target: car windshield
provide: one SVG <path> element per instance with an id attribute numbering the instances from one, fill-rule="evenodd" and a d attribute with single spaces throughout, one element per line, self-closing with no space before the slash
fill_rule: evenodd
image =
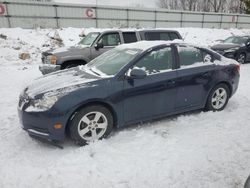
<path id="1" fill-rule="evenodd" d="M 139 49 L 113 49 L 101 55 L 87 64 L 87 69 L 88 67 L 91 71 L 96 73 L 100 75 L 116 75 L 119 71 L 124 66 L 137 56 L 139 54 L 143 51 Z"/>
<path id="2" fill-rule="evenodd" d="M 101 33 L 95 32 L 91 33 L 90 33 L 86 35 L 87 36 L 83 38 L 78 44 L 79 45 L 91 45 L 99 35 Z"/>
<path id="3" fill-rule="evenodd" d="M 230 37 L 223 41 L 225 42 L 222 43 L 226 43 L 241 44 L 245 44 L 248 39 L 248 37 L 238 37 L 232 36 L 234 37 Z"/>

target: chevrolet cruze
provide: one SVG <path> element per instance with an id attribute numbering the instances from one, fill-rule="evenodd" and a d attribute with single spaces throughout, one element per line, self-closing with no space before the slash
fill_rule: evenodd
<path id="1" fill-rule="evenodd" d="M 150 120 L 166 116 L 185 112 L 198 109 L 203 109 L 215 111 L 223 110 L 232 96 L 236 91 L 239 83 L 239 64 L 235 61 L 224 57 L 208 49 L 194 46 L 183 43 L 160 41 L 142 41 L 135 43 L 122 45 L 103 54 L 86 65 L 61 71 L 44 76 L 37 79 L 23 90 L 20 96 L 18 107 L 19 117 L 24 130 L 26 130 L 30 136 L 42 138 L 51 141 L 62 141 L 67 134 L 78 144 L 83 145 L 91 141 L 104 138 L 110 134 L 113 128 Z"/>

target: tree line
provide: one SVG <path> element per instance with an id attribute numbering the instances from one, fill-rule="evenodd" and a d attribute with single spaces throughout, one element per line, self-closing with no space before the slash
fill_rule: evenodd
<path id="1" fill-rule="evenodd" d="M 172 10 L 195 11 L 208 12 L 233 13 L 245 13 L 250 14 L 250 0 L 157 0 L 157 6 L 161 8 L 164 8 Z"/>

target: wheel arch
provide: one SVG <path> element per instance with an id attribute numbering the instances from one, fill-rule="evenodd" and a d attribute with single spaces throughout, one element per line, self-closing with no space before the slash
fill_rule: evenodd
<path id="1" fill-rule="evenodd" d="M 115 127 L 117 127 L 118 118 L 113 106 L 110 104 L 106 102 L 100 100 L 96 100 L 94 101 L 90 101 L 86 103 L 80 105 L 72 112 L 67 121 L 65 129 L 66 134 L 70 133 L 69 132 L 69 126 L 70 122 L 78 111 L 83 108 L 89 106 L 94 105 L 98 105 L 103 106 L 108 109 L 111 113 L 113 118 L 114 126 Z"/>
<path id="2" fill-rule="evenodd" d="M 229 99 L 232 95 L 232 91 L 233 89 L 231 84 L 227 81 L 219 81 L 221 82 L 217 82 L 214 86 L 213 84 L 213 88 L 212 86 L 207 94 L 206 100 L 207 102 L 207 100 L 209 96 L 209 95 L 214 88 L 218 85 L 221 84 L 225 84 L 229 89 L 230 94 L 229 92 Z"/>
<path id="3" fill-rule="evenodd" d="M 65 67 L 71 64 L 85 65 L 87 62 L 86 60 L 80 59 L 76 59 L 72 60 L 68 60 L 63 62 L 61 66 L 61 69 L 65 69 Z"/>
<path id="4" fill-rule="evenodd" d="M 212 86 L 207 94 L 206 98 L 205 102 L 206 100 L 205 105 L 206 105 L 210 94 L 213 89 L 218 85 L 221 84 L 225 84 L 229 89 L 230 94 L 229 92 L 229 99 L 231 97 L 232 93 L 232 87 L 230 83 L 226 81 L 221 81 L 213 85 L 213 88 Z"/>
<path id="5" fill-rule="evenodd" d="M 232 90 L 233 90 L 232 86 L 229 82 L 225 81 L 220 81 L 222 82 L 217 83 L 213 88 L 220 84 L 224 84 L 228 87 L 229 91 L 229 99 L 232 95 Z"/>
<path id="6" fill-rule="evenodd" d="M 208 102 L 211 91 L 217 86 L 221 84 L 224 84 L 228 87 L 229 91 L 229 96 L 228 100 L 232 95 L 232 89 L 233 89 L 231 85 L 228 81 L 219 81 L 221 82 L 217 82 L 214 86 L 213 84 L 213 88 L 212 86 L 207 94 L 205 101 L 204 107 L 206 110 Z"/>

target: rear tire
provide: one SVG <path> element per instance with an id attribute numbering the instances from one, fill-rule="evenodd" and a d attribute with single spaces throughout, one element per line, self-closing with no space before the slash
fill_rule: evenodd
<path id="1" fill-rule="evenodd" d="M 209 94 L 206 106 L 206 110 L 211 111 L 222 111 L 226 106 L 228 102 L 230 95 L 230 91 L 227 85 L 222 83 L 223 84 L 219 84 L 212 89 Z"/>
<path id="2" fill-rule="evenodd" d="M 106 137 L 112 132 L 113 126 L 113 117 L 111 113 L 108 109 L 103 106 L 99 105 L 93 105 L 83 108 L 77 112 L 71 121 L 69 125 L 70 136 L 72 140 L 74 140 L 77 144 L 82 146 L 94 141 L 99 140 Z"/>

